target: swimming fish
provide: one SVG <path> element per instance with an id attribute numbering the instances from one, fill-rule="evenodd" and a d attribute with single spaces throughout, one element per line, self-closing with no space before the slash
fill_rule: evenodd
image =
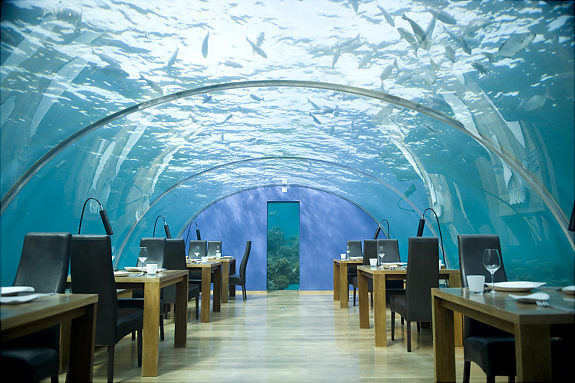
<path id="1" fill-rule="evenodd" d="M 158 84 L 151 80 L 145 77 L 141 74 L 140 75 L 140 79 L 144 80 L 150 87 L 156 91 L 161 94 L 163 94 L 163 90 L 162 89 Z"/>
<path id="2" fill-rule="evenodd" d="M 254 94 L 250 94 L 250 98 L 254 99 L 256 101 L 263 101 L 263 98 L 260 97 Z"/>
<path id="3" fill-rule="evenodd" d="M 519 108 L 525 111 L 533 111 L 540 108 L 545 104 L 547 100 L 556 100 L 549 92 L 548 87 L 545 94 L 538 94 L 533 96 L 528 99 L 521 102 Z"/>
<path id="4" fill-rule="evenodd" d="M 527 47 L 534 39 L 536 35 L 530 32 L 529 33 L 519 34 L 513 35 L 506 41 L 501 45 L 497 53 L 497 56 L 508 57 L 513 57 L 517 53 Z"/>
<path id="5" fill-rule="evenodd" d="M 332 67 L 333 69 L 338 60 L 341 54 L 341 50 L 337 49 L 335 53 L 333 58 L 332 59 Z"/>
<path id="6" fill-rule="evenodd" d="M 212 95 L 204 95 L 203 98 L 202 103 L 206 103 L 214 101 L 213 100 Z"/>
<path id="7" fill-rule="evenodd" d="M 373 56 L 374 52 L 372 51 L 370 51 L 365 54 L 362 59 L 359 63 L 358 65 L 358 69 L 365 68 L 371 60 Z"/>
<path id="8" fill-rule="evenodd" d="M 167 66 L 170 67 L 174 64 L 177 58 L 178 53 L 179 49 L 178 47 L 175 52 L 174 52 L 170 58 L 167 63 Z"/>
<path id="9" fill-rule="evenodd" d="M 392 72 L 394 67 L 393 64 L 390 64 L 383 70 L 380 76 L 380 78 L 382 82 L 391 75 Z"/>
<path id="10" fill-rule="evenodd" d="M 230 114 L 221 122 L 222 124 L 225 123 L 230 120 L 233 116 L 234 115 Z"/>
<path id="11" fill-rule="evenodd" d="M 314 122 L 318 124 L 319 125 L 321 125 L 321 122 L 310 112 L 309 111 L 309 115 L 313 118 Z"/>
<path id="12" fill-rule="evenodd" d="M 252 42 L 249 38 L 246 38 L 247 42 L 248 41 L 252 48 L 254 52 L 265 58 L 267 58 L 267 56 L 265 52 L 257 45 Z"/>
<path id="13" fill-rule="evenodd" d="M 261 32 L 258 36 L 256 40 L 256 44 L 259 48 L 261 46 L 264 40 L 265 36 L 264 32 Z"/>
<path id="14" fill-rule="evenodd" d="M 351 4 L 356 14 L 358 13 L 358 0 L 351 0 Z"/>
<path id="15" fill-rule="evenodd" d="M 202 46 L 202 54 L 204 58 L 206 58 L 208 54 L 208 45 L 209 35 L 209 31 L 208 31 L 203 41 Z"/>
<path id="16" fill-rule="evenodd" d="M 387 22 L 393 27 L 395 27 L 395 23 L 393 17 L 382 7 L 378 4 L 377 6 L 380 10 Z"/>
<path id="17" fill-rule="evenodd" d="M 472 50 L 471 48 L 465 39 L 457 34 L 444 27 L 444 31 L 456 42 L 456 44 L 460 46 L 466 53 L 471 54 Z"/>
<path id="18" fill-rule="evenodd" d="M 476 61 L 471 64 L 473 68 L 474 68 L 478 71 L 483 74 L 485 74 L 489 71 L 490 67 L 480 61 Z"/>
<path id="19" fill-rule="evenodd" d="M 454 49 L 450 46 L 446 46 L 444 47 L 447 58 L 453 63 L 457 62 Z"/>
<path id="20" fill-rule="evenodd" d="M 403 19 L 409 22 L 416 38 L 417 38 L 418 44 L 422 44 L 425 39 L 425 32 L 416 22 L 411 19 L 404 13 L 403 12 L 402 17 Z"/>
<path id="21" fill-rule="evenodd" d="M 318 110 L 322 109 L 320 107 L 308 98 L 309 99 L 307 99 L 310 104 L 314 107 L 314 109 Z"/>
<path id="22" fill-rule="evenodd" d="M 243 65 L 240 64 L 230 60 L 227 60 L 222 64 L 233 68 L 243 68 Z"/>
<path id="23" fill-rule="evenodd" d="M 396 29 L 402 37 L 415 49 L 415 54 L 417 57 L 418 44 L 415 37 L 408 31 L 401 27 L 400 27 Z"/>
<path id="24" fill-rule="evenodd" d="M 422 43 L 422 48 L 426 50 L 429 50 L 431 43 L 432 36 L 435 26 L 436 22 L 436 18 L 432 16 L 432 19 L 429 24 L 425 31 L 425 38 L 423 42 Z"/>
<path id="25" fill-rule="evenodd" d="M 443 10 L 438 10 L 431 8 L 426 8 L 433 16 L 441 21 L 446 24 L 452 25 L 456 25 L 458 23 L 457 22 L 454 17 L 445 11 Z"/>

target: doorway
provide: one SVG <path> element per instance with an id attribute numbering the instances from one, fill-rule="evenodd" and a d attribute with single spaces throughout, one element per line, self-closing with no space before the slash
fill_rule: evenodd
<path id="1" fill-rule="evenodd" d="M 299 290 L 300 278 L 300 256 L 299 252 L 300 232 L 300 203 L 291 201 L 287 202 L 272 202 L 268 201 L 267 208 L 267 291 L 280 290 Z"/>

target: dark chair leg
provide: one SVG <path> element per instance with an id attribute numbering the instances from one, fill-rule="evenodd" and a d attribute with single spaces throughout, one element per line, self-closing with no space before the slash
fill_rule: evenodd
<path id="1" fill-rule="evenodd" d="M 160 340 L 163 341 L 164 341 L 164 317 L 161 313 L 160 316 L 160 321 L 159 319 L 160 327 Z"/>
<path id="2" fill-rule="evenodd" d="M 421 329 L 421 324 L 420 322 L 416 322 L 417 326 L 417 332 L 420 333 Z"/>
<path id="3" fill-rule="evenodd" d="M 114 368 L 114 346 L 109 346 L 107 350 L 108 362 L 108 382 L 111 383 L 113 382 Z"/>
<path id="4" fill-rule="evenodd" d="M 136 340 L 136 332 L 132 332 L 131 336 L 132 334 L 132 341 Z"/>
<path id="5" fill-rule="evenodd" d="M 395 312 L 391 311 L 391 338 L 392 342 L 394 340 L 395 328 Z"/>
<path id="6" fill-rule="evenodd" d="M 411 323 L 410 321 L 406 321 L 407 323 L 407 352 L 411 352 Z"/>
<path id="7" fill-rule="evenodd" d="M 354 285 L 353 290 L 353 306 L 355 306 L 356 302 L 356 289 Z"/>
<path id="8" fill-rule="evenodd" d="M 370 297 L 371 307 L 373 310 L 373 292 L 370 292 Z"/>
<path id="9" fill-rule="evenodd" d="M 247 296 L 245 284 L 242 284 L 242 289 L 243 301 L 246 301 L 247 300 Z"/>
<path id="10" fill-rule="evenodd" d="M 463 383 L 469 383 L 470 379 L 470 366 L 471 362 L 469 361 L 464 361 L 463 376 Z"/>
<path id="11" fill-rule="evenodd" d="M 401 318 L 401 324 L 403 327 L 404 324 L 404 320 L 402 316 Z"/>
<path id="12" fill-rule="evenodd" d="M 137 345 L 138 363 L 138 367 L 141 367 L 142 365 L 142 331 L 141 329 L 137 331 Z"/>
<path id="13" fill-rule="evenodd" d="M 196 320 L 200 319 L 199 318 L 199 297 L 196 297 Z"/>
<path id="14" fill-rule="evenodd" d="M 51 379 L 51 383 L 59 383 L 59 379 L 58 375 L 54 375 L 56 376 L 52 376 Z"/>

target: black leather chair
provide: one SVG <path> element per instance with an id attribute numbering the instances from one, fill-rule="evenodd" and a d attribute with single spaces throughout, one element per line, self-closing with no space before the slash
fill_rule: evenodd
<path id="1" fill-rule="evenodd" d="M 114 345 L 129 333 L 137 331 L 138 367 L 142 362 L 142 344 L 143 310 L 136 308 L 119 308 L 116 287 L 114 278 L 111 254 L 111 244 L 109 236 L 97 235 L 73 235 L 71 246 L 71 267 L 72 293 L 94 293 L 99 295 L 96 325 L 95 346 L 107 346 L 108 362 L 108 381 L 113 382 L 114 366 Z"/>
<path id="2" fill-rule="evenodd" d="M 410 322 L 414 321 L 419 322 L 431 322 L 432 318 L 431 299 L 431 288 L 438 287 L 439 272 L 438 263 L 439 252 L 438 249 L 438 239 L 434 237 L 409 237 L 408 262 L 406 281 L 406 290 L 404 295 L 392 295 L 390 299 L 391 323 L 391 339 L 394 340 L 395 328 L 395 313 L 397 312 L 407 323 L 407 351 L 411 353 L 411 329 Z"/>
<path id="3" fill-rule="evenodd" d="M 241 285 L 242 289 L 243 301 L 247 301 L 246 282 L 246 269 L 250 254 L 251 250 L 251 246 L 252 242 L 247 240 L 243 257 L 241 263 L 240 262 L 239 274 L 234 274 L 229 276 L 229 285 Z"/>
<path id="4" fill-rule="evenodd" d="M 187 270 L 186 264 L 185 247 L 185 240 L 181 239 L 166 239 L 164 259 L 163 267 L 169 270 Z M 193 284 L 188 286 L 188 300 L 195 298 L 196 302 L 196 319 L 199 319 L 199 301 L 200 289 L 198 285 Z M 165 304 L 172 304 L 176 302 L 176 286 L 168 286 L 163 289 L 163 298 Z"/>
<path id="5" fill-rule="evenodd" d="M 349 258 L 356 257 L 362 257 L 363 252 L 362 251 L 362 246 L 361 241 L 349 240 L 346 244 L 346 250 L 349 249 L 349 254 L 347 254 Z M 353 264 L 349 264 L 347 269 L 348 273 L 348 284 L 353 286 L 353 300 L 355 306 L 357 291 L 356 285 L 353 284 L 354 279 L 357 279 L 357 265 Z"/>
<path id="6" fill-rule="evenodd" d="M 487 375 L 487 382 L 495 382 L 495 376 L 508 376 L 508 381 L 513 382 L 516 373 L 515 366 L 515 340 L 513 335 L 473 319 L 465 317 L 463 338 L 464 348 L 464 369 L 463 382 L 470 382 L 470 362 L 476 363 Z M 466 275 L 484 275 L 486 281 L 490 281 L 491 275 L 483 265 L 483 253 L 486 248 L 496 248 L 501 252 L 499 236 L 493 235 L 471 234 L 473 235 L 458 235 L 459 258 L 462 287 L 468 287 Z M 507 281 L 503 260 L 501 266 L 494 275 L 494 282 Z"/>
<path id="7" fill-rule="evenodd" d="M 13 286 L 31 286 L 39 293 L 64 293 L 70 258 L 70 243 L 71 235 L 67 233 L 28 233 L 25 237 L 19 264 Z M 58 325 L 11 341 L 2 343 L 1 354 L 3 381 L 36 382 L 51 376 L 51 382 L 58 382 L 60 341 L 60 329 Z"/>

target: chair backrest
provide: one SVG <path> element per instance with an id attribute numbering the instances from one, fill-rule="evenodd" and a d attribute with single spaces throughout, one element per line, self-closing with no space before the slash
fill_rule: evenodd
<path id="1" fill-rule="evenodd" d="M 368 265 L 370 264 L 369 259 L 377 258 L 377 240 L 371 239 L 365 239 L 363 245 L 363 265 Z"/>
<path id="2" fill-rule="evenodd" d="M 466 275 L 484 275 L 486 283 L 491 280 L 491 274 L 487 271 L 483 265 L 483 258 L 484 250 L 488 248 L 494 248 L 499 250 L 501 257 L 501 267 L 495 272 L 494 277 L 495 282 L 507 281 L 507 279 L 503 263 L 503 258 L 501 252 L 499 235 L 474 234 L 469 235 L 458 235 L 458 244 L 461 281 L 463 287 L 468 287 Z"/>
<path id="3" fill-rule="evenodd" d="M 252 242 L 247 240 L 245 250 L 242 260 L 240 264 L 239 274 L 242 281 L 245 285 L 246 279 L 246 269 L 249 258 L 251 247 Z"/>
<path id="4" fill-rule="evenodd" d="M 406 280 L 406 302 L 407 320 L 414 321 L 430 322 L 432 318 L 431 301 L 431 288 L 438 287 L 439 270 L 438 259 L 439 253 L 438 242 L 438 238 L 434 237 L 410 237 L 408 248 L 408 262 Z"/>
<path id="5" fill-rule="evenodd" d="M 156 238 L 142 238 L 140 241 L 140 247 L 147 247 L 148 251 L 148 257 L 145 262 L 146 264 L 155 263 L 160 267 L 164 267 L 163 265 L 164 261 L 165 247 L 166 238 L 160 237 Z"/>
<path id="6" fill-rule="evenodd" d="M 216 255 L 217 250 L 219 250 L 221 254 L 222 248 L 222 241 L 208 241 L 207 244 L 207 255 L 210 257 L 215 257 Z"/>
<path id="7" fill-rule="evenodd" d="M 399 252 L 398 239 L 377 239 L 377 253 L 379 250 L 382 247 L 384 255 L 383 263 L 396 262 L 400 262 L 400 256 Z"/>
<path id="8" fill-rule="evenodd" d="M 185 243 L 184 239 L 179 238 L 177 239 L 165 239 L 165 247 L 163 267 L 169 270 L 187 270 L 186 264 L 185 247 Z M 170 286 L 167 286 L 162 289 L 162 297 L 165 303 L 176 303 L 176 288 L 175 284 Z"/>
<path id="9" fill-rule="evenodd" d="M 361 257 L 362 255 L 362 250 L 361 241 L 349 240 L 351 241 L 347 241 L 347 247 L 348 245 L 350 251 L 349 256 L 352 257 Z"/>
<path id="10" fill-rule="evenodd" d="M 29 286 L 34 287 L 35 291 L 41 293 L 64 293 L 68 272 L 70 256 L 70 247 L 71 233 L 28 233 L 25 237 L 20 260 L 13 285 L 18 286 Z"/>
<path id="11" fill-rule="evenodd" d="M 111 244 L 110 237 L 106 235 L 73 235 L 71 243 L 71 269 L 72 293 L 89 293 L 98 294 L 98 303 L 96 327 L 96 345 L 108 345 L 115 344 L 116 340 L 118 305 L 116 287 L 113 271 Z"/>
<path id="12" fill-rule="evenodd" d="M 188 252 L 188 257 L 191 258 L 198 258 L 198 259 L 204 256 L 206 256 L 207 252 L 206 254 L 207 241 L 203 240 L 191 240 L 189 241 Z M 196 257 L 195 253 L 199 253 Z"/>

